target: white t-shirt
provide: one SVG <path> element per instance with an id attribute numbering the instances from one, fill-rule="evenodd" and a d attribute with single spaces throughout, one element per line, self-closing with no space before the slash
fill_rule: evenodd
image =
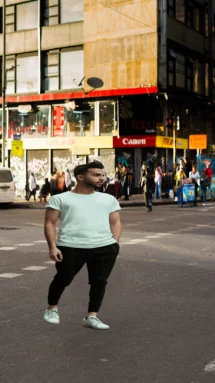
<path id="1" fill-rule="evenodd" d="M 117 200 L 112 195 L 95 192 L 92 194 L 77 194 L 70 191 L 51 197 L 47 205 L 48 208 L 52 208 L 60 211 L 61 226 L 57 238 L 57 245 L 61 246 L 77 248 L 95 248 L 110 245 L 116 242 L 110 230 L 109 215 L 113 212 L 121 209 Z"/>

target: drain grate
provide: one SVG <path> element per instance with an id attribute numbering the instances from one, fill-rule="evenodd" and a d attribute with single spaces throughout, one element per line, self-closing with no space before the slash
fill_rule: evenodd
<path id="1" fill-rule="evenodd" d="M 16 230 L 20 228 L 5 227 L 0 227 L 0 231 L 7 231 Z"/>

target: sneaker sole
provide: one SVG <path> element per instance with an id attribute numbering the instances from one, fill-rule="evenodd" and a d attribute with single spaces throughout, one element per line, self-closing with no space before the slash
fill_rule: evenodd
<path id="1" fill-rule="evenodd" d="M 44 318 L 44 321 L 51 324 L 59 324 L 60 322 L 61 321 L 53 320 L 48 320 Z"/>
<path id="2" fill-rule="evenodd" d="M 109 327 L 105 328 L 93 327 L 87 324 L 82 324 L 82 326 L 86 328 L 90 328 L 96 330 L 107 330 L 111 328 Z"/>

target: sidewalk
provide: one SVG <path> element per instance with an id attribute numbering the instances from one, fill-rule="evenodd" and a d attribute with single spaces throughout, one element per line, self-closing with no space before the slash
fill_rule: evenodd
<path id="1" fill-rule="evenodd" d="M 41 203 L 38 201 L 34 202 L 33 200 L 29 202 L 25 200 L 18 199 L 13 205 L 13 208 L 28 209 L 28 208 L 35 209 L 45 209 L 46 205 L 45 203 Z M 139 195 L 135 195 L 131 196 L 129 201 L 124 201 L 123 199 L 119 200 L 120 205 L 122 208 L 127 207 L 132 207 L 145 206 L 143 199 L 143 195 Z M 168 205 L 175 204 L 177 203 L 173 200 L 168 198 L 164 198 L 157 200 L 153 200 L 153 204 L 154 206 L 159 205 Z"/>

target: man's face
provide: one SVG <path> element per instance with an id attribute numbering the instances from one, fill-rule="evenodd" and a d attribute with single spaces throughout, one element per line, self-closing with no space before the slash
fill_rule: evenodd
<path id="1" fill-rule="evenodd" d="M 105 171 L 102 169 L 98 169 L 94 168 L 96 169 L 89 169 L 87 173 L 84 175 L 83 176 L 83 180 L 85 185 L 95 188 L 98 188 L 102 186 L 104 182 L 105 178 Z"/>

